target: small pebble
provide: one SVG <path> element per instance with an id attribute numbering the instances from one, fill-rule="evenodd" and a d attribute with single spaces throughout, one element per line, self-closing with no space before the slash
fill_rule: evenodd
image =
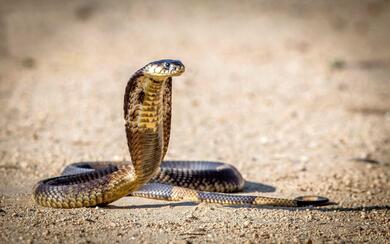
<path id="1" fill-rule="evenodd" d="M 111 222 L 110 221 L 109 226 L 115 228 L 117 225 L 115 223 Z"/>

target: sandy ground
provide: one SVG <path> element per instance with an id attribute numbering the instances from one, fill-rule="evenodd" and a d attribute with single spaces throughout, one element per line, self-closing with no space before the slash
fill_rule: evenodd
<path id="1" fill-rule="evenodd" d="M 390 1 L 244 1 L 240 3 L 220 1 L 169 2 L 163 1 L 6 1 L 2 0 L 0 8 L 0 243 L 65 243 L 158 242 L 164 243 L 215 242 L 356 242 L 390 243 Z M 250 183 L 245 191 L 268 196 L 291 197 L 308 194 L 319 194 L 327 197 L 338 204 L 319 208 L 271 208 L 229 207 L 207 204 L 176 203 L 126 197 L 104 208 L 61 210 L 38 207 L 31 199 L 31 188 L 40 179 L 58 175 L 64 166 L 75 161 L 129 159 L 123 124 L 122 107 L 124 88 L 130 75 L 146 63 L 161 58 L 180 59 L 186 66 L 187 72 L 174 80 L 172 134 L 167 159 L 219 160 L 234 164 Z"/>

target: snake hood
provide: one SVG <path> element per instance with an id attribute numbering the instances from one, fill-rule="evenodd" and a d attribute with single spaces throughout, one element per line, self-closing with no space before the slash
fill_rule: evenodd
<path id="1" fill-rule="evenodd" d="M 178 76 L 182 74 L 185 70 L 185 66 L 179 60 L 163 59 L 164 60 L 160 60 L 152 62 L 146 65 L 142 70 L 143 74 L 148 77 L 153 77 L 155 80 L 158 76 L 160 78 L 166 78 L 174 76 Z"/>

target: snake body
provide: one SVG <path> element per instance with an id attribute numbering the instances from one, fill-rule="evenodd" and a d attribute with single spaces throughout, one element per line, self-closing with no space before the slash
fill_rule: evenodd
<path id="1" fill-rule="evenodd" d="M 291 199 L 229 194 L 225 192 L 234 192 L 242 190 L 245 182 L 240 174 L 233 166 L 224 163 L 212 162 L 180 161 L 162 161 L 168 149 L 171 121 L 172 77 L 181 75 L 185 69 L 183 64 L 177 60 L 159 60 L 148 64 L 134 73 L 127 84 L 124 97 L 124 111 L 125 127 L 131 162 L 85 162 L 72 164 L 65 168 L 61 176 L 42 180 L 35 185 L 33 191 L 33 197 L 38 204 L 46 207 L 63 208 L 88 207 L 108 204 L 120 198 L 129 194 L 136 196 L 175 201 L 180 200 L 199 202 L 210 202 L 231 205 L 264 205 L 289 207 L 321 204 L 328 202 L 326 198 L 313 196 Z"/>

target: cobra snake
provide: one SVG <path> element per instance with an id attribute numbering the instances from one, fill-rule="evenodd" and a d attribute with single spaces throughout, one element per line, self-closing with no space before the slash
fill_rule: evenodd
<path id="1" fill-rule="evenodd" d="M 39 205 L 56 208 L 73 208 L 106 205 L 127 195 L 174 201 L 185 201 L 217 203 L 227 205 L 260 205 L 292 207 L 325 204 L 329 199 L 316 196 L 308 196 L 291 199 L 276 198 L 259 196 L 228 194 L 226 192 L 236 192 L 242 190 L 245 182 L 240 173 L 232 165 L 216 162 L 186 161 L 162 161 L 167 151 L 170 136 L 171 120 L 172 77 L 181 75 L 185 70 L 184 64 L 177 60 L 170 60 L 166 59 L 152 62 L 135 72 L 127 84 L 124 97 L 124 116 L 128 147 L 132 162 L 84 162 L 72 164 L 65 168 L 61 176 L 42 180 L 35 185 L 33 191 L 33 197 Z"/>

